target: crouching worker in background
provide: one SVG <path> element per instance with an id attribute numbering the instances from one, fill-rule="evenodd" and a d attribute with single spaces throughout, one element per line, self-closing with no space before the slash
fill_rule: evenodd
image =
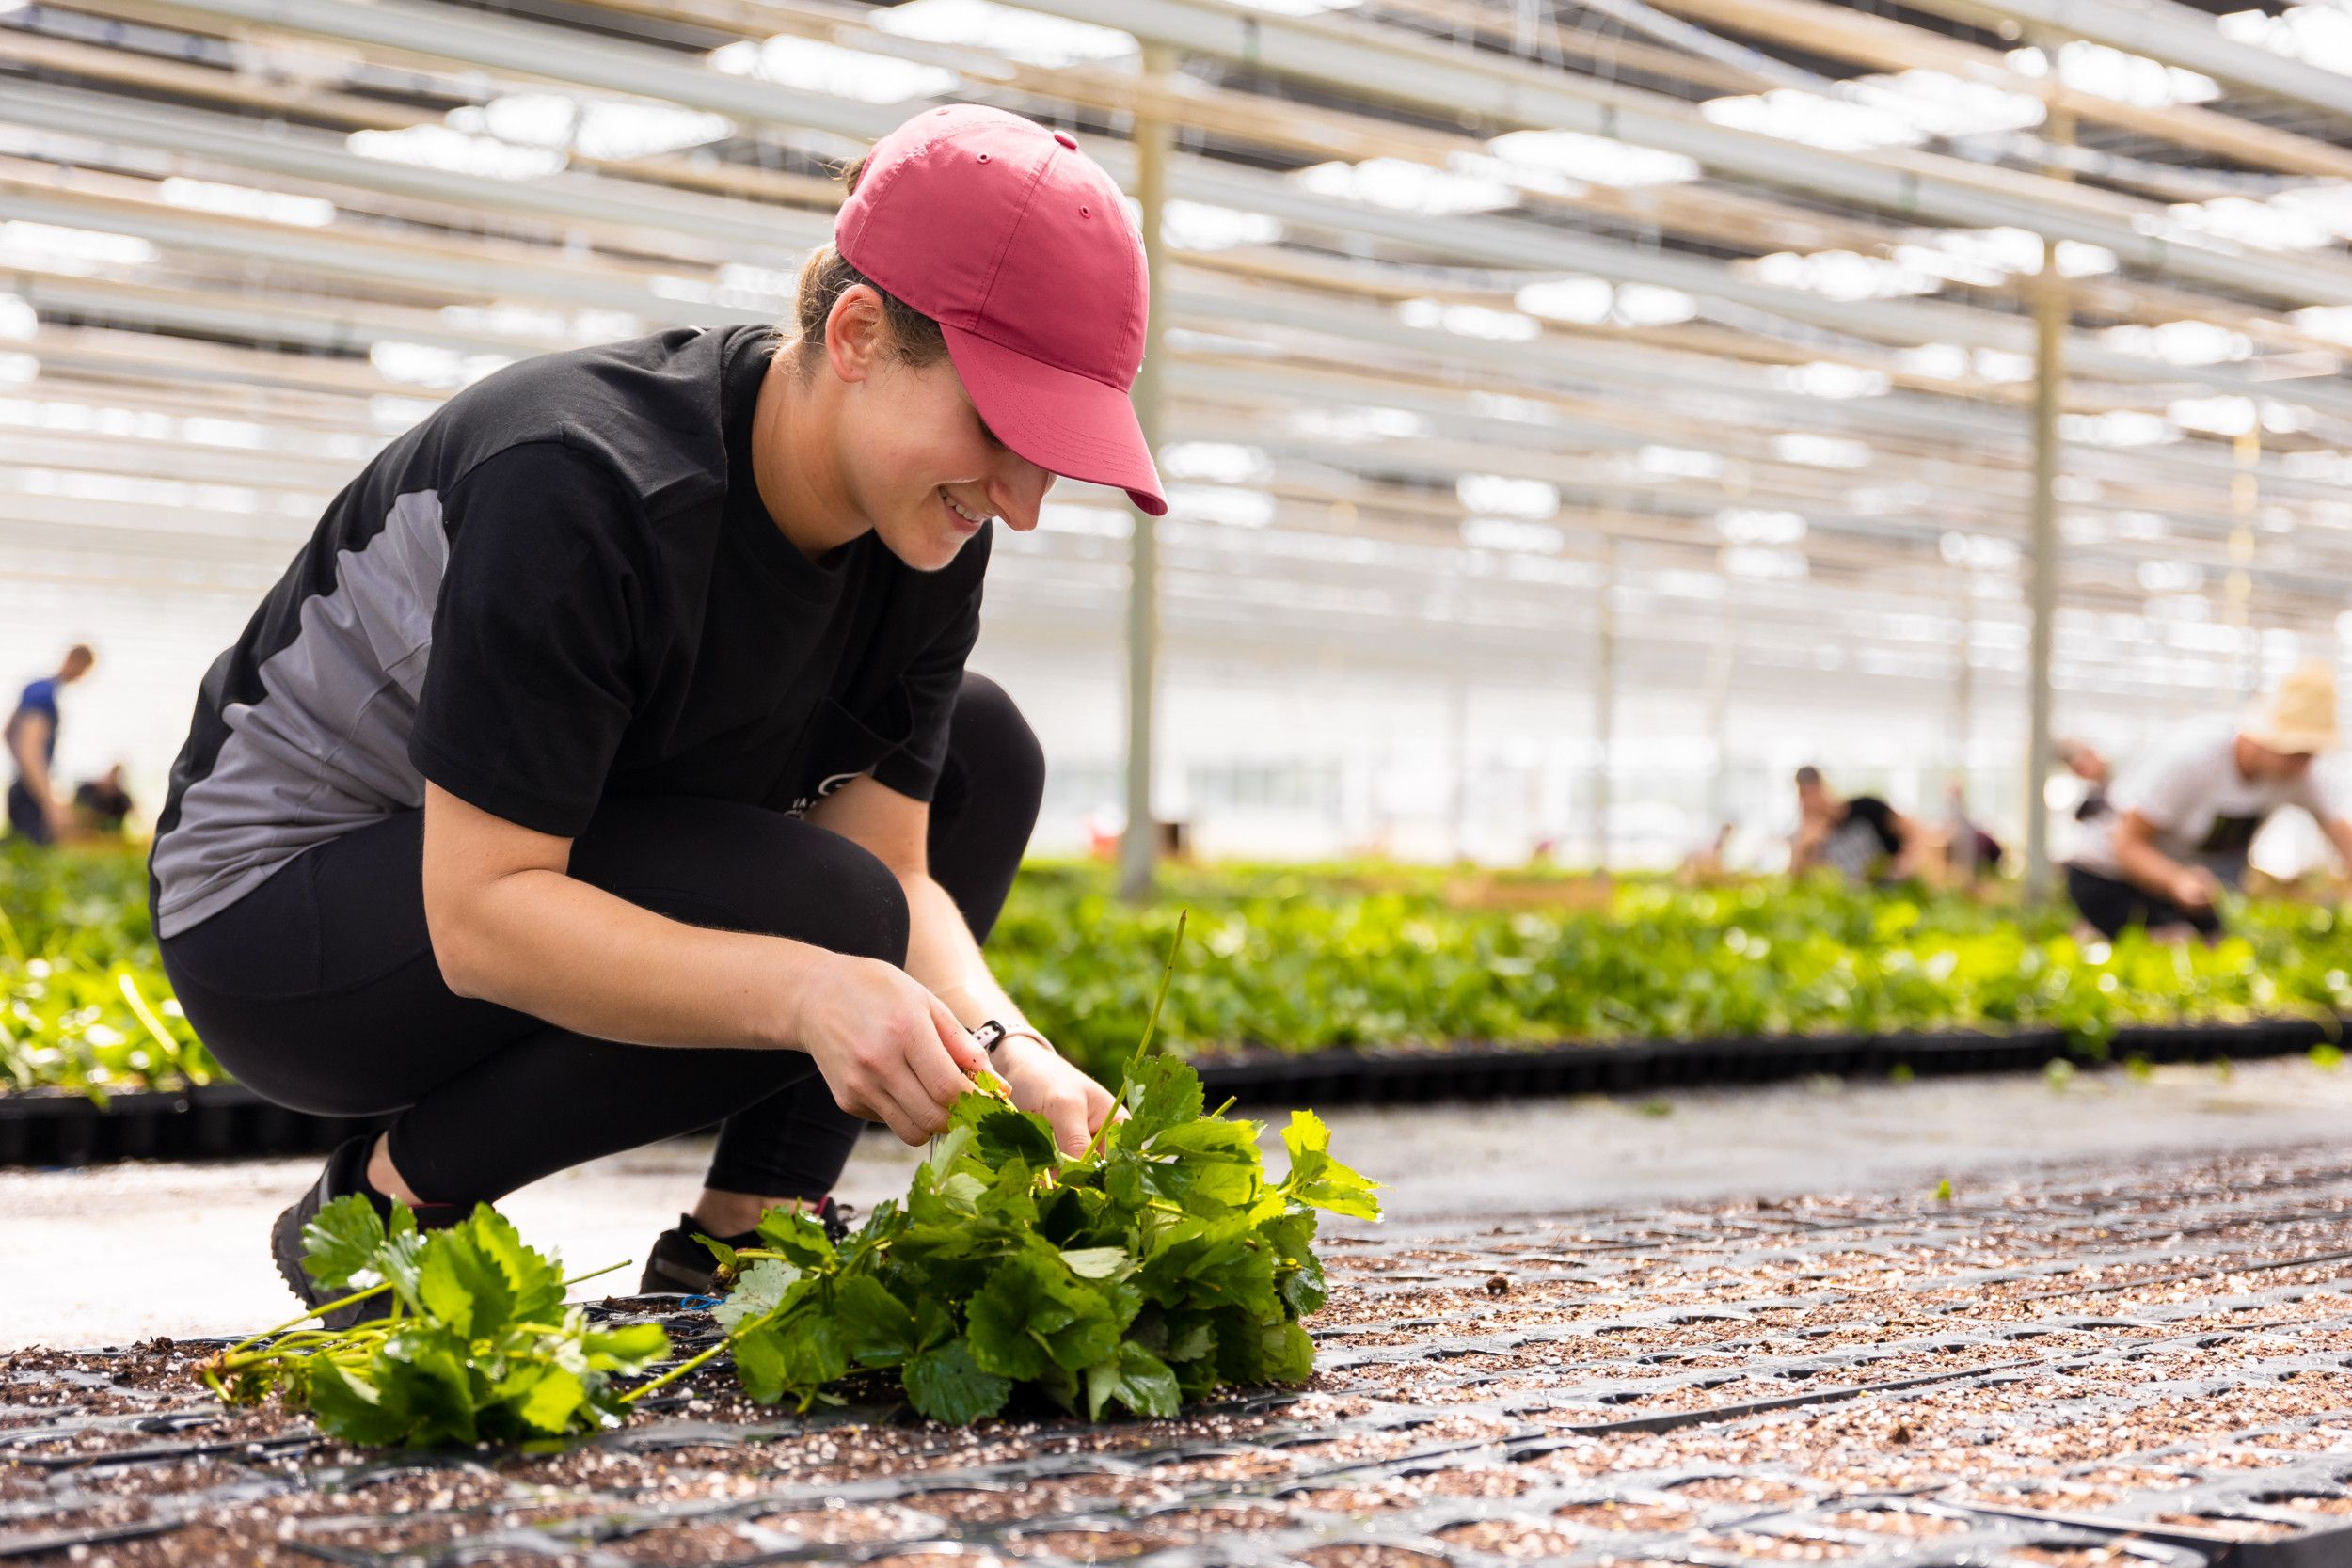
<path id="1" fill-rule="evenodd" d="M 2337 747 L 2336 688 L 2327 665 L 2301 667 L 2241 722 L 2194 725 L 2156 748 L 2116 784 L 2108 811 L 2087 823 L 2086 836 L 2066 867 L 2068 890 L 2087 927 L 2109 940 L 2137 924 L 2158 941 L 2215 940 L 2223 928 L 2216 905 L 2221 888 L 2242 883 L 2252 841 L 2271 815 L 2282 806 L 2297 806 L 2312 815 L 2341 860 L 2352 866 L 2352 825 L 2338 814 L 2312 772 L 2314 759 Z"/>
<path id="2" fill-rule="evenodd" d="M 986 1063 L 1074 1154 L 1112 1112 L 1111 1098 L 1026 1024 L 980 956 L 1032 831 L 1044 780 L 1038 741 L 1003 690 L 963 669 L 976 638 L 993 522 L 1030 531 L 1057 473 L 1120 487 L 1151 515 L 1166 507 L 1129 396 L 1145 341 L 1145 257 L 1117 186 L 1064 135 L 993 108 L 930 110 L 882 140 L 855 170 L 834 235 L 803 269 L 794 326 L 689 329 L 523 361 L 471 386 L 367 464 L 202 687 L 150 863 L 162 957 L 194 1028 L 246 1085 L 304 1112 L 394 1117 L 387 1135 L 347 1144 L 274 1228 L 275 1259 L 295 1291 L 319 1305 L 301 1265 L 304 1223 L 340 1196 L 407 1202 L 428 1227 L 578 1163 L 716 1125 L 717 1149 L 699 1199 L 651 1249 L 646 1290 L 707 1290 L 714 1263 L 691 1234 L 741 1238 L 769 1206 L 797 1202 L 837 1218 L 830 1195 L 863 1119 L 922 1144 Z M 987 1055 L 973 1036 L 985 1022 L 1005 1026 Z"/>

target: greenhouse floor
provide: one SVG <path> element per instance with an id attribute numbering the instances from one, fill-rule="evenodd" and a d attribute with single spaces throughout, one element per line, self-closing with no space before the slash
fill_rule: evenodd
<path id="1" fill-rule="evenodd" d="M 538 1565 L 1028 1562 L 1302 1563 L 1322 1568 L 1840 1560 L 1878 1568 L 2308 1568 L 2352 1561 L 2352 1156 L 2338 1146 L 2157 1153 L 2146 1141 L 2015 1176 L 1955 1178 L 1948 1196 L 1910 1173 L 1878 1193 L 1642 1201 L 1546 1217 L 1436 1218 L 1415 1198 L 1407 1223 L 1329 1237 L 1330 1302 L 1314 1319 L 1320 1370 L 1306 1391 L 1239 1397 L 1165 1422 L 1008 1421 L 950 1430 L 855 1407 L 806 1420 L 744 1404 L 721 1366 L 704 1369 L 625 1428 L 555 1452 L 373 1456 L 330 1443 L 273 1408 L 222 1413 L 188 1375 L 203 1347 L 161 1340 L 98 1354 L 23 1350 L 0 1357 L 0 1558 L 109 1568 L 168 1564 Z M 2055 1095 L 2067 1116 L 2008 1108 L 2048 1131 L 2122 1119 L 2220 1132 L 2214 1087 L 2159 1083 Z M 1745 1112 L 1887 1139 L 1898 1121 L 1876 1092 L 1751 1097 Z M 2227 1091 L 2276 1131 L 2340 1092 L 2288 1071 L 2245 1075 Z M 603 1304 L 624 1320 L 660 1309 L 679 1338 L 709 1333 L 708 1316 L 645 1299 Z M 1675 1109 L 1681 1134 L 1733 1130 L 1740 1106 L 1702 1101 Z M 1625 1152 L 1610 1106 L 1554 1111 Z M 1756 1180 L 1774 1162 L 1708 1150 L 1718 1171 Z M 1911 1131 L 1924 1132 L 1942 1093 L 1910 1100 Z M 1438 1145 L 1426 1132 L 1386 1152 L 1419 1162 Z M 1359 1148 L 1402 1127 L 1354 1123 Z M 128 1258 L 93 1258 L 87 1266 L 135 1278 Z M 1477 1121 L 1445 1117 L 1466 1153 Z"/>
<path id="2" fill-rule="evenodd" d="M 2352 1069 L 2333 1072 L 2294 1059 L 2240 1064 L 2224 1078 L 2210 1067 L 2160 1068 L 2143 1079 L 2114 1071 L 2076 1073 L 2059 1085 L 2039 1076 L 1968 1077 L 1898 1084 L 1822 1080 L 1771 1088 L 1331 1111 L 1336 1152 L 1386 1183 L 1390 1231 L 1444 1220 L 1549 1215 L 1601 1205 L 1922 1187 L 2048 1160 L 2131 1161 L 2166 1152 L 2283 1148 L 2341 1137 L 2352 1118 Z M 317 1170 L 310 1159 L 169 1164 L 131 1164 L 55 1171 L 0 1171 L 0 1347 L 118 1344 L 160 1334 L 182 1338 L 245 1331 L 283 1318 L 291 1301 L 266 1256 L 269 1220 Z M 501 1205 L 533 1243 L 558 1251 L 575 1271 L 636 1258 L 693 1196 L 708 1146 L 684 1139 L 599 1162 L 529 1187 Z M 880 1133 L 861 1141 L 841 1190 L 859 1204 L 904 1191 L 916 1154 Z M 99 1260 L 137 1258 L 135 1276 Z"/>

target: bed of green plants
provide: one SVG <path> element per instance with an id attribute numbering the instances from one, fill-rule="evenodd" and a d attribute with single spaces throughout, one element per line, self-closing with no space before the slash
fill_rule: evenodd
<path id="1" fill-rule="evenodd" d="M 2227 912 L 2233 936 L 2214 947 L 2075 943 L 2066 911 L 2031 912 L 1956 896 L 1762 881 L 1697 889 L 1634 878 L 1608 889 L 1541 872 L 1489 879 L 1455 871 L 1357 863 L 1171 870 L 1157 901 L 1140 908 L 1118 901 L 1103 867 L 1041 863 L 1024 871 L 988 948 L 1010 992 L 1067 1053 L 1114 1082 L 1182 907 L 1191 910 L 1192 937 L 1160 1028 L 1180 1053 L 1251 1045 L 1301 1053 L 1327 1048 L 2057 1028 L 2092 1055 L 2123 1025 L 2352 1014 L 2352 911 L 2326 904 L 2235 901 Z M 53 1088 L 99 1094 L 204 1081 L 219 1072 L 173 1006 L 147 923 L 141 862 L 120 851 L 34 857 L 0 847 L 0 1092 Z"/>

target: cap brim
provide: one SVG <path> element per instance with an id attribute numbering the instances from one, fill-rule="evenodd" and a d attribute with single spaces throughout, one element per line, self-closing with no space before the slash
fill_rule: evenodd
<path id="1" fill-rule="evenodd" d="M 1124 489 L 1136 508 L 1155 517 L 1168 510 L 1155 465 L 1126 391 L 1040 361 L 953 325 L 941 323 L 950 356 L 984 422 L 1014 452 L 1053 474 Z"/>

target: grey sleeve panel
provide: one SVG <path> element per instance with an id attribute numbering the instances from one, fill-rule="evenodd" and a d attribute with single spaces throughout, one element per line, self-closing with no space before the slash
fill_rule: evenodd
<path id="1" fill-rule="evenodd" d="M 209 773 L 186 788 L 178 820 L 153 848 L 158 935 L 174 936 L 234 903 L 304 850 L 396 811 L 421 807 L 424 784 L 407 756 L 407 744 L 430 655 L 433 615 L 450 550 L 439 495 L 427 489 L 397 496 L 381 530 L 360 549 L 337 552 L 334 588 L 301 603 L 297 636 L 261 665 L 263 699 L 225 709 L 230 735 Z"/>

